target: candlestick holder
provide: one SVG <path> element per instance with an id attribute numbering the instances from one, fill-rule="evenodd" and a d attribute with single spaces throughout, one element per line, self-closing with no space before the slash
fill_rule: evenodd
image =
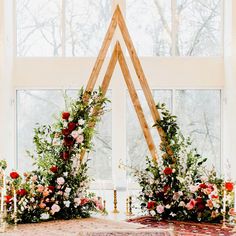
<path id="1" fill-rule="evenodd" d="M 14 220 L 14 230 L 17 230 L 18 225 L 17 224 L 18 221 L 17 216 L 17 212 L 14 212 L 13 216 Z"/>
<path id="2" fill-rule="evenodd" d="M 126 198 L 126 215 L 129 216 L 129 198 Z"/>
<path id="3" fill-rule="evenodd" d="M 134 215 L 132 211 L 132 196 L 129 196 L 126 200 L 126 215 L 129 216 L 133 216 Z"/>
<path id="4" fill-rule="evenodd" d="M 226 216 L 225 218 L 226 211 L 224 211 L 222 212 L 223 216 L 222 227 L 220 228 L 225 229 L 229 228 L 228 227 L 226 224 Z"/>
<path id="5" fill-rule="evenodd" d="M 114 209 L 113 209 L 112 213 L 116 213 L 115 214 L 119 213 L 119 212 L 117 208 L 117 190 L 114 189 L 114 203 L 113 201 L 114 205 Z"/>
<path id="6" fill-rule="evenodd" d="M 103 213 L 101 214 L 106 215 L 108 214 L 106 207 L 106 200 L 103 200 Z"/>

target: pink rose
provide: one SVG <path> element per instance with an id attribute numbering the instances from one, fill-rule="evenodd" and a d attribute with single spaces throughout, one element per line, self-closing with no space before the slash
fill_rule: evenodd
<path id="1" fill-rule="evenodd" d="M 44 191 L 44 186 L 42 185 L 38 185 L 37 187 L 37 191 L 41 193 Z"/>
<path id="2" fill-rule="evenodd" d="M 162 205 L 158 205 L 156 208 L 157 212 L 160 214 L 162 214 L 164 211 L 164 206 Z"/>
<path id="3" fill-rule="evenodd" d="M 73 131 L 71 134 L 71 135 L 74 139 L 78 139 L 77 138 L 79 135 L 78 131 Z"/>
<path id="4" fill-rule="evenodd" d="M 197 191 L 198 191 L 199 187 L 200 186 L 196 186 L 192 185 L 188 188 L 190 188 L 190 192 L 193 193 Z"/>
<path id="5" fill-rule="evenodd" d="M 189 210 L 191 210 L 195 207 L 196 201 L 193 199 L 192 199 L 186 204 L 186 208 Z"/>
<path id="6" fill-rule="evenodd" d="M 82 143 L 84 140 L 84 139 L 83 135 L 79 135 L 76 139 L 77 144 L 78 143 Z"/>
<path id="7" fill-rule="evenodd" d="M 213 203 L 212 200 L 207 200 L 207 202 L 206 206 L 207 206 L 211 209 L 213 209 L 214 205 L 213 207 Z"/>
<path id="8" fill-rule="evenodd" d="M 55 213 L 60 211 L 60 206 L 56 204 L 53 204 L 51 208 L 51 209 L 52 214 L 56 214 Z"/>
<path id="9" fill-rule="evenodd" d="M 58 179 L 57 177 L 57 184 L 59 185 L 63 185 L 65 183 L 65 179 L 63 177 L 59 177 Z"/>
<path id="10" fill-rule="evenodd" d="M 37 178 L 37 176 L 35 175 L 33 176 L 31 177 L 33 178 L 31 178 L 33 182 L 36 182 Z"/>

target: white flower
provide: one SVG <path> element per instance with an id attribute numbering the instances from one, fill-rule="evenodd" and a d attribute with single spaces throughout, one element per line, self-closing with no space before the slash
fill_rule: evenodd
<path id="1" fill-rule="evenodd" d="M 153 210 L 151 211 L 150 212 L 151 216 L 155 216 L 156 214 L 157 213 Z"/>
<path id="2" fill-rule="evenodd" d="M 68 126 L 68 122 L 64 121 L 63 124 L 63 128 L 67 128 Z"/>
<path id="3" fill-rule="evenodd" d="M 58 179 L 57 177 L 57 184 L 62 185 L 65 183 L 65 179 L 63 177 L 59 177 Z"/>
<path id="4" fill-rule="evenodd" d="M 172 212 L 169 214 L 173 217 L 177 216 L 176 215 L 176 214 Z"/>
<path id="5" fill-rule="evenodd" d="M 191 193 L 192 193 L 196 192 L 199 188 L 199 186 L 197 186 L 191 185 L 189 188 Z"/>
<path id="6" fill-rule="evenodd" d="M 55 213 L 60 211 L 60 206 L 56 204 L 53 204 L 51 208 L 51 209 L 52 214 L 56 214 Z"/>
<path id="7" fill-rule="evenodd" d="M 79 125 L 84 125 L 85 123 L 86 122 L 82 119 L 79 119 L 78 122 Z"/>
<path id="8" fill-rule="evenodd" d="M 80 205 L 81 201 L 81 199 L 79 198 L 75 198 L 74 201 L 75 205 L 78 206 Z"/>
<path id="9" fill-rule="evenodd" d="M 83 132 L 83 130 L 80 126 L 77 131 L 78 134 L 82 134 Z"/>
<path id="10" fill-rule="evenodd" d="M 64 172 L 63 175 L 63 176 L 67 177 L 68 176 L 68 172 Z"/>
<path id="11" fill-rule="evenodd" d="M 41 220 L 45 220 L 49 219 L 49 214 L 47 213 L 42 213 L 40 217 Z"/>
<path id="12" fill-rule="evenodd" d="M 171 207 L 168 203 L 165 207 L 166 209 L 170 209 Z"/>
<path id="13" fill-rule="evenodd" d="M 181 201 L 179 204 L 180 207 L 185 207 L 185 205 L 184 201 Z"/>
<path id="14" fill-rule="evenodd" d="M 71 189 L 71 188 L 66 187 L 65 191 L 66 193 L 70 193 Z"/>
<path id="15" fill-rule="evenodd" d="M 70 205 L 70 201 L 65 201 L 63 202 L 66 207 L 68 208 Z"/>

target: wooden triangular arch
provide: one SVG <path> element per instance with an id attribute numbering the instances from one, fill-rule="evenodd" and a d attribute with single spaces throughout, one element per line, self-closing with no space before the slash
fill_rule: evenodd
<path id="1" fill-rule="evenodd" d="M 128 31 L 124 18 L 120 9 L 119 5 L 117 5 L 107 32 L 98 56 L 89 79 L 86 89 L 89 92 L 93 91 L 95 85 L 99 74 L 103 64 L 110 45 L 116 29 L 118 25 L 121 32 L 138 78 L 146 99 L 154 121 L 160 120 L 160 116 L 157 109 L 150 89 L 148 84 L 139 59 Z M 151 154 L 154 161 L 157 161 L 157 153 L 153 139 L 142 108 L 132 80 L 131 75 L 122 50 L 119 41 L 117 41 L 114 48 L 111 58 L 102 83 L 101 89 L 104 95 L 106 94 L 107 90 L 117 62 L 119 62 L 121 70 L 125 80 L 132 101 L 140 123 L 141 127 L 149 149 Z M 162 140 L 165 138 L 165 134 L 163 130 L 159 127 L 157 127 L 158 132 Z M 81 157 L 83 159 L 84 152 Z"/>

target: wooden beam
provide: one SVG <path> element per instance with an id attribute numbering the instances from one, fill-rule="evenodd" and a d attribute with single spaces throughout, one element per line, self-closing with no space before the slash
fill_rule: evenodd
<path id="1" fill-rule="evenodd" d="M 149 149 L 153 159 L 153 161 L 157 162 L 157 152 L 155 146 L 149 127 L 145 118 L 145 116 L 139 100 L 138 96 L 129 71 L 124 55 L 120 46 L 119 42 L 117 42 L 118 62 L 119 60 L 120 67 L 124 77 L 129 93 L 135 109 L 137 115 L 143 132 L 145 138 Z"/>
<path id="2" fill-rule="evenodd" d="M 118 59 L 117 44 L 116 42 L 110 61 L 108 67 L 103 80 L 102 84 L 101 89 L 104 95 L 106 94 L 108 87 L 110 83 L 111 79 L 112 76 Z"/>
<path id="3" fill-rule="evenodd" d="M 145 96 L 152 115 L 154 122 L 158 121 L 161 119 L 158 110 L 156 109 L 156 105 L 154 100 L 146 78 L 139 59 L 128 31 L 124 18 L 120 9 L 117 5 L 116 11 L 118 14 L 118 24 L 124 40 L 130 56 L 134 67 L 141 86 L 143 90 Z M 157 126 L 158 131 L 161 138 L 163 140 L 165 136 L 165 132 L 161 128 Z"/>
<path id="4" fill-rule="evenodd" d="M 117 19 L 118 13 L 118 9 L 116 9 L 112 17 L 111 22 L 109 26 L 108 30 L 105 37 L 101 48 L 92 71 L 91 75 L 90 75 L 86 89 L 86 91 L 91 91 L 93 90 L 97 80 L 99 74 L 102 66 L 104 62 L 108 49 L 111 43 L 111 41 L 114 35 L 115 29 L 116 29 L 118 20 Z"/>

